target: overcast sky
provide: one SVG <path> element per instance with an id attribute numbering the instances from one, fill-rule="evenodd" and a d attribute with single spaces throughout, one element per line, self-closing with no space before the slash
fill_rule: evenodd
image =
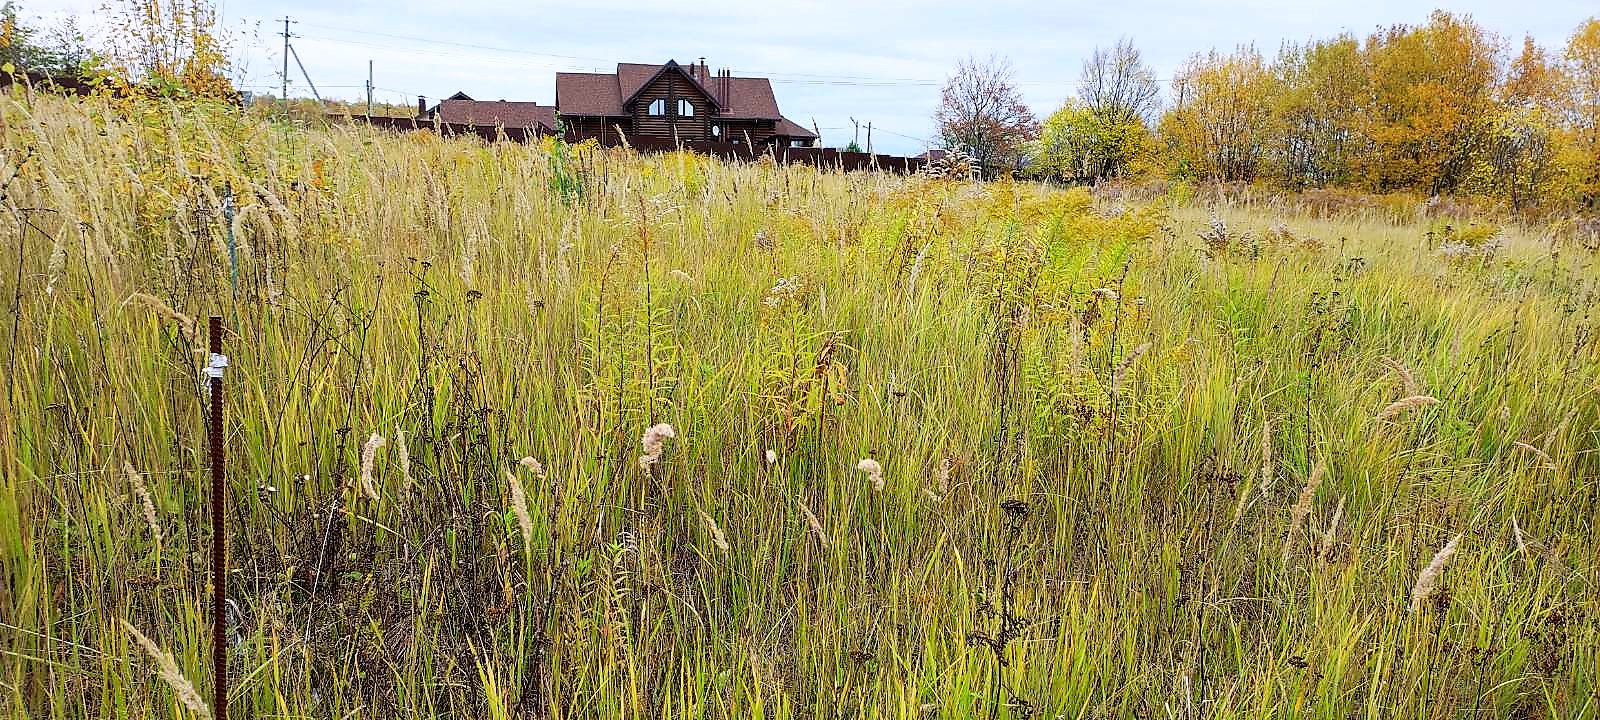
<path id="1" fill-rule="evenodd" d="M 782 112 L 803 125 L 820 125 L 825 145 L 844 145 L 854 136 L 851 118 L 873 125 L 873 149 L 887 153 L 919 152 L 934 136 L 931 114 L 943 80 L 960 57 L 995 53 L 1011 59 L 1026 100 L 1041 119 L 1072 94 L 1082 61 L 1096 48 L 1130 36 L 1163 81 L 1192 53 L 1252 43 L 1270 56 L 1281 44 L 1350 31 L 1361 36 L 1393 23 L 1423 23 L 1436 4 L 1409 0 L 1146 2 L 1019 2 L 1008 0 L 951 3 L 811 0 L 763 0 L 650 3 L 597 0 L 538 1 L 366 0 L 233 0 L 219 3 L 227 25 L 237 30 L 234 53 L 241 69 L 237 81 L 251 90 L 277 92 L 283 62 L 280 17 L 292 17 L 293 44 L 311 79 L 326 97 L 362 98 L 370 59 L 379 101 L 414 104 L 419 94 L 435 99 L 460 90 L 476 98 L 553 102 L 556 70 L 612 71 L 616 62 L 690 62 L 704 56 L 709 65 L 772 78 Z M 1467 13 L 1512 44 L 1524 35 L 1557 50 L 1581 21 L 1600 12 L 1595 0 L 1473 0 L 1446 3 L 1443 9 Z M 20 0 L 25 16 L 78 15 L 91 25 L 102 0 Z M 305 82 L 291 60 L 290 94 L 309 95 Z"/>

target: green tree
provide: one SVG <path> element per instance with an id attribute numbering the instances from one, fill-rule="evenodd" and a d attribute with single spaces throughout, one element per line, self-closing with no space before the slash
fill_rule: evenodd
<path id="1" fill-rule="evenodd" d="M 1033 170 L 1036 175 L 1072 182 L 1090 182 L 1128 174 L 1151 149 L 1151 133 L 1143 121 L 1137 118 L 1116 119 L 1095 111 L 1081 101 L 1069 100 L 1043 123 L 1034 151 Z"/>
<path id="2" fill-rule="evenodd" d="M 1279 90 L 1275 98 L 1272 143 L 1266 150 L 1272 160 L 1270 171 L 1287 186 L 1296 189 L 1349 183 L 1352 175 L 1352 162 L 1369 147 L 1359 128 L 1368 88 L 1360 42 L 1350 35 L 1341 35 L 1332 39 L 1315 41 L 1302 46 L 1287 45 L 1272 68 Z"/>
<path id="3" fill-rule="evenodd" d="M 29 71 L 52 75 L 69 74 L 75 72 L 93 57 L 75 20 L 70 18 L 54 26 L 43 29 L 29 25 L 22 17 L 22 12 L 16 3 L 9 1 L 0 6 L 0 66 L 10 66 L 13 71 Z"/>

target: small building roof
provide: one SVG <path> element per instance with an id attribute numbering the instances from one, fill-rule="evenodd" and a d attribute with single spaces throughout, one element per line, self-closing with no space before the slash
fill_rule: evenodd
<path id="1" fill-rule="evenodd" d="M 796 139 L 806 139 L 815 140 L 819 138 L 817 134 L 811 130 L 785 117 L 781 117 L 774 130 L 774 135 L 783 136 Z"/>
<path id="2" fill-rule="evenodd" d="M 536 102 L 481 101 L 468 98 L 462 93 L 457 93 L 460 98 L 453 96 L 441 102 L 435 112 L 437 119 L 446 123 L 485 126 L 502 126 L 507 128 L 542 129 L 553 132 L 556 128 L 556 108 L 548 105 L 541 105 Z"/>

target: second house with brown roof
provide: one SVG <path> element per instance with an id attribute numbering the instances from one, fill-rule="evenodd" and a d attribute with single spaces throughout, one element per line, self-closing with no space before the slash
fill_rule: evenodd
<path id="1" fill-rule="evenodd" d="M 615 73 L 557 73 L 555 106 L 543 106 L 536 103 L 474 100 L 460 92 L 430 109 L 419 102 L 419 113 L 425 119 L 479 126 L 492 125 L 533 135 L 553 134 L 559 126 L 571 143 L 593 138 L 608 146 L 640 137 L 674 142 L 715 141 L 759 147 L 810 147 L 819 139 L 816 133 L 781 115 L 768 78 L 736 77 L 724 69 L 712 75 L 703 61 L 685 67 L 671 60 L 662 65 L 619 63 Z"/>

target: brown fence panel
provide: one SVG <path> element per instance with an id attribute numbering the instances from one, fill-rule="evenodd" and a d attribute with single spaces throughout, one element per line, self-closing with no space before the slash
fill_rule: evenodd
<path id="1" fill-rule="evenodd" d="M 678 142 L 664 138 L 635 136 L 622 140 L 613 140 L 602 144 L 609 147 L 626 146 L 636 151 L 646 153 L 660 153 L 685 150 L 730 161 L 751 162 L 759 161 L 762 156 L 769 156 L 774 162 L 809 165 L 819 169 L 852 172 L 872 170 L 905 174 L 919 171 L 926 162 L 925 158 L 893 156 L 859 152 L 847 152 L 830 148 L 798 147 L 772 147 L 756 148 L 740 143 L 713 141 L 688 141 Z M 540 135 L 525 128 L 505 128 L 497 126 L 442 123 L 424 119 L 396 117 L 332 115 L 332 119 L 365 123 L 393 130 L 431 130 L 447 136 L 475 135 L 487 141 L 507 140 L 517 142 L 536 140 Z"/>

